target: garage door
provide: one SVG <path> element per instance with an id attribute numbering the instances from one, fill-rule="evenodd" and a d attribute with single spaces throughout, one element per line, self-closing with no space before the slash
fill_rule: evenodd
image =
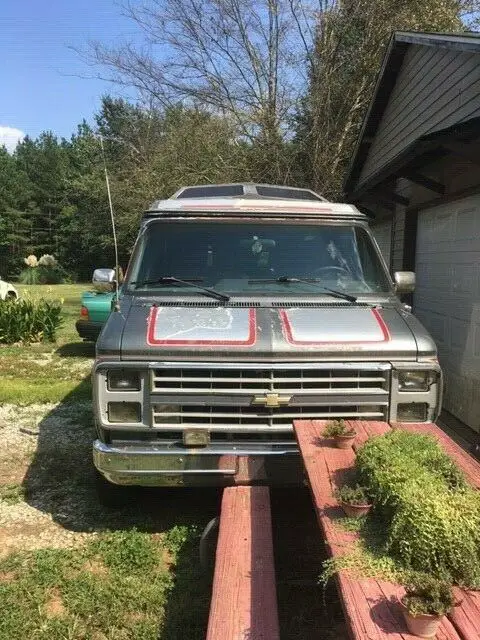
<path id="1" fill-rule="evenodd" d="M 437 342 L 440 359 L 446 378 L 446 391 L 444 407 L 465 423 L 477 430 L 480 426 L 480 195 L 461 200 L 423 211 L 419 214 L 417 238 L 416 259 L 417 286 L 414 298 L 414 310 L 417 317 L 421 320 Z"/>
<path id="2" fill-rule="evenodd" d="M 391 239 L 392 226 L 392 221 L 385 221 L 372 226 L 372 230 L 380 249 L 388 267 L 390 268 Z"/>

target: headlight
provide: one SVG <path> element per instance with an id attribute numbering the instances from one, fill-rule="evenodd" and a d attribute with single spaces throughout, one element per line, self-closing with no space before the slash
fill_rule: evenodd
<path id="1" fill-rule="evenodd" d="M 128 402 L 109 402 L 107 406 L 108 414 L 108 421 L 111 423 L 139 423 L 141 420 L 141 407 L 140 403 Z"/>
<path id="2" fill-rule="evenodd" d="M 140 377 L 138 372 L 126 370 L 110 370 L 108 373 L 108 390 L 113 391 L 140 391 Z"/>
<path id="3" fill-rule="evenodd" d="M 436 376 L 435 372 L 429 371 L 428 370 L 404 371 L 400 370 L 398 373 L 399 391 L 428 391 Z"/>
<path id="4" fill-rule="evenodd" d="M 397 422 L 425 422 L 427 417 L 427 413 L 428 405 L 425 403 L 400 403 L 397 407 Z"/>

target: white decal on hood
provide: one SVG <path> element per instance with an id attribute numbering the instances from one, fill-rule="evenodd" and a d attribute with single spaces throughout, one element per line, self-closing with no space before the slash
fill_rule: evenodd
<path id="1" fill-rule="evenodd" d="M 147 331 L 147 344 L 152 345 L 217 345 L 250 346 L 256 342 L 256 315 L 254 309 L 235 309 L 219 307 L 212 308 L 158 307 L 152 307 L 148 320 Z"/>
<path id="2" fill-rule="evenodd" d="M 348 307 L 348 308 L 302 309 L 281 310 L 280 315 L 282 323 L 284 336 L 287 342 L 294 345 L 313 345 L 318 344 L 341 345 L 369 343 L 377 343 L 390 341 L 390 335 L 387 327 L 382 317 L 377 309 Z"/>

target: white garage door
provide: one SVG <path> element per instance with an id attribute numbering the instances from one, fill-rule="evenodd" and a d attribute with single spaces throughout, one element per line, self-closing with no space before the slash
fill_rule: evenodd
<path id="1" fill-rule="evenodd" d="M 414 297 L 414 311 L 435 339 L 439 350 L 440 361 L 446 377 L 446 394 L 443 406 L 461 420 L 475 429 L 480 431 L 480 195 L 478 195 L 423 211 L 419 214 L 416 253 L 417 288 Z"/>
<path id="2" fill-rule="evenodd" d="M 372 226 L 372 231 L 381 251 L 387 265 L 390 269 L 391 240 L 392 226 L 392 221 L 385 221 Z"/>

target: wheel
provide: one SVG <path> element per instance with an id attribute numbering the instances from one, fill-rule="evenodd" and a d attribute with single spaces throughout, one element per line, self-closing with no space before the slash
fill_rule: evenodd
<path id="1" fill-rule="evenodd" d="M 95 488 L 99 502 L 104 506 L 110 508 L 121 508 L 130 504 L 132 496 L 132 488 L 114 484 L 109 482 L 96 468 L 95 470 Z"/>

